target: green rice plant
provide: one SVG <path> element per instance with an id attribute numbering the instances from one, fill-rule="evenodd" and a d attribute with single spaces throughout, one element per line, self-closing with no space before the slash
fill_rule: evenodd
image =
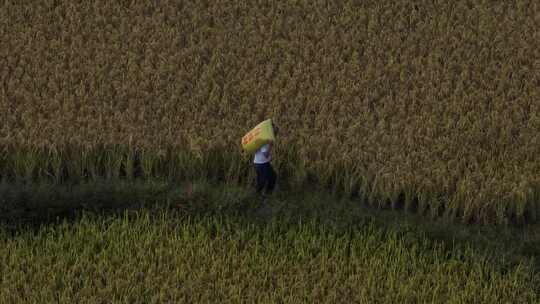
<path id="1" fill-rule="evenodd" d="M 22 182 L 31 182 L 35 179 L 38 168 L 39 162 L 39 155 L 36 149 L 30 149 L 16 149 L 12 155 L 13 161 L 13 176 L 15 176 L 17 181 Z"/>
<path id="2" fill-rule="evenodd" d="M 371 181 L 370 189 L 368 195 L 368 202 L 371 206 L 375 206 L 381 208 L 385 208 L 389 207 L 389 202 L 385 199 L 384 198 L 382 193 L 384 193 L 383 191 L 381 194 L 382 177 L 382 173 L 377 173 L 379 174 L 376 174 L 372 182 Z"/>
<path id="3" fill-rule="evenodd" d="M 538 184 L 538 180 L 534 180 L 536 181 L 531 182 L 529 194 L 529 199 L 527 203 L 529 205 L 525 208 L 526 210 L 525 217 L 533 221 L 537 221 L 539 214 L 540 216 L 538 205 L 534 203 L 539 200 L 540 196 L 540 184 Z"/>
<path id="4" fill-rule="evenodd" d="M 4 228 L 0 228 L 0 301 L 7 303 L 26 301 L 55 301 L 63 303 L 86 301 L 167 302 L 201 301 L 206 302 L 234 301 L 298 303 L 307 302 L 376 302 L 380 303 L 417 302 L 483 303 L 506 302 L 533 303 L 539 301 L 536 289 L 537 275 L 526 261 L 503 267 L 490 254 L 467 245 L 446 246 L 407 229 L 384 229 L 371 222 L 345 228 L 314 219 L 291 221 L 276 219 L 265 224 L 258 224 L 247 219 L 216 216 L 179 215 L 167 210 L 144 210 L 103 217 L 87 213 L 74 223 L 65 222 L 43 227 L 35 232 L 23 230 L 13 237 Z M 231 189 L 221 197 L 233 205 L 240 193 Z M 209 284 L 213 288 L 200 288 Z"/>
<path id="5" fill-rule="evenodd" d="M 430 209 L 429 208 L 430 198 L 428 192 L 422 191 L 418 191 L 420 192 L 416 193 L 417 203 L 416 210 L 419 214 L 423 214 L 423 212 L 425 212 Z"/>
<path id="6" fill-rule="evenodd" d="M 49 165 L 47 170 L 49 177 L 55 184 L 59 184 L 63 182 L 65 177 L 64 162 L 65 159 L 63 153 L 64 153 L 61 149 L 60 151 L 54 148 L 49 148 L 46 152 L 46 156 L 48 160 Z"/>
<path id="7" fill-rule="evenodd" d="M 88 148 L 84 148 L 83 155 L 84 160 L 85 158 L 85 166 L 84 164 L 87 179 L 93 181 L 101 180 L 104 176 L 104 165 L 103 160 L 104 158 L 103 147 L 90 147 Z"/>
<path id="8" fill-rule="evenodd" d="M 8 166 L 9 162 L 8 157 L 7 158 L 8 153 L 6 148 L 4 148 L 4 149 L 0 151 L 0 181 L 6 181 L 8 178 Z"/>
<path id="9" fill-rule="evenodd" d="M 200 160 L 195 154 L 187 150 L 179 150 L 176 155 L 176 160 L 178 173 L 181 179 L 190 180 L 197 179 L 201 167 Z"/>
<path id="10" fill-rule="evenodd" d="M 117 145 L 109 145 L 104 148 L 103 153 L 103 162 L 104 168 L 105 178 L 109 180 L 116 180 L 120 179 L 122 172 L 122 165 L 125 158 L 126 152 L 121 146 Z"/>
<path id="11" fill-rule="evenodd" d="M 180 171 L 181 161 L 181 157 L 179 152 L 176 148 L 170 147 L 169 147 L 167 151 L 167 155 L 165 163 L 168 165 L 166 169 L 166 174 L 169 181 L 178 182 L 176 181 L 181 181 L 183 179 L 182 174 Z"/>
<path id="12" fill-rule="evenodd" d="M 143 149 L 140 153 L 140 159 L 142 172 L 142 176 L 146 179 L 152 179 L 158 175 L 157 169 L 159 165 L 160 157 L 156 151 L 147 149 Z"/>
<path id="13" fill-rule="evenodd" d="M 166 163 L 167 157 L 167 153 L 165 149 L 161 148 L 158 150 L 142 149 L 140 155 L 141 166 L 142 172 L 142 177 L 145 179 L 154 179 L 152 178 L 162 179 L 167 178 L 168 174 L 167 173 L 168 170 L 166 166 L 170 165 Z"/>
<path id="14" fill-rule="evenodd" d="M 272 162 L 274 169 L 278 175 L 280 185 L 298 189 L 303 188 L 306 184 L 309 169 L 303 158 L 302 160 L 300 153 L 301 153 L 299 148 L 293 145 L 289 146 L 287 150 L 277 145 L 275 145 L 273 153 L 273 158 Z M 253 161 L 252 156 L 250 156 L 249 163 L 251 168 Z M 253 173 L 250 177 L 250 179 L 255 178 Z M 253 172 L 252 168 L 250 171 Z"/>
<path id="15" fill-rule="evenodd" d="M 344 171 L 344 191 L 348 197 L 353 196 L 358 194 L 362 190 L 361 186 L 363 177 L 362 170 L 357 166 L 353 164 L 348 164 L 348 170 Z"/>
<path id="16" fill-rule="evenodd" d="M 246 171 L 248 168 L 244 165 L 246 162 L 245 158 L 239 153 L 227 153 L 226 156 L 224 175 L 224 179 L 226 183 L 230 185 L 239 184 L 245 183 L 244 179 L 247 173 Z"/>
<path id="17" fill-rule="evenodd" d="M 224 175 L 223 169 L 228 165 L 225 162 L 225 155 L 226 153 L 222 147 L 216 147 L 208 150 L 206 152 L 202 158 L 203 179 L 206 178 L 212 181 L 216 181 L 222 179 Z"/>
<path id="18" fill-rule="evenodd" d="M 124 159 L 122 165 L 124 169 L 125 173 L 125 178 L 128 180 L 133 180 L 135 177 L 135 173 L 136 167 L 135 163 L 137 158 L 137 152 L 132 148 L 128 148 L 125 155 L 124 154 Z"/>
<path id="19" fill-rule="evenodd" d="M 86 177 L 86 152 L 83 147 L 75 146 L 70 146 L 65 152 L 66 161 L 65 162 L 65 167 L 67 178 L 71 181 L 75 182 L 79 182 L 83 181 Z"/>
<path id="20" fill-rule="evenodd" d="M 404 209 L 409 212 L 418 210 L 419 203 L 419 199 L 418 195 L 412 187 L 404 187 L 405 189 L 403 194 L 404 204 Z"/>

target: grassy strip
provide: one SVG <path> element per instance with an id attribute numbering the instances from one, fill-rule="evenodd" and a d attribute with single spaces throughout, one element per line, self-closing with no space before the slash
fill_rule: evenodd
<path id="1" fill-rule="evenodd" d="M 61 188 L 91 184 L 129 183 L 147 184 L 157 180 L 173 183 L 189 180 L 208 180 L 235 185 L 246 185 L 254 179 L 254 172 L 250 168 L 251 160 L 250 156 L 229 150 L 212 149 L 199 155 L 186 151 L 180 152 L 172 146 L 162 150 L 141 150 L 129 146 L 115 145 L 97 146 L 90 148 L 72 146 L 60 151 L 44 149 L 13 147 L 0 156 L 0 184 L 33 184 L 38 183 L 48 187 L 52 184 Z M 287 149 L 280 151 L 274 165 L 279 174 L 281 186 L 288 189 L 316 185 L 335 194 L 358 198 L 371 207 L 402 209 L 432 218 L 442 218 L 456 222 L 508 225 L 524 225 L 536 222 L 539 210 L 536 206 L 540 192 L 531 191 L 525 196 L 530 203 L 525 203 L 520 199 L 507 196 L 507 204 L 498 204 L 497 208 L 485 207 L 480 208 L 486 217 L 482 220 L 474 214 L 474 205 L 450 204 L 452 195 L 443 193 L 437 188 L 424 192 L 412 187 L 392 193 L 384 191 L 376 177 L 361 171 L 353 173 L 347 171 L 354 167 L 354 162 L 334 160 L 328 168 L 329 175 L 323 176 L 305 166 L 299 151 L 290 144 Z"/>
<path id="2" fill-rule="evenodd" d="M 56 196 L 57 206 L 67 197 L 89 200 L 110 197 L 109 205 L 102 205 L 100 214 L 82 206 L 80 215 L 69 221 L 51 222 L 34 229 L 20 227 L 15 232 L 3 225 L 0 234 L 0 303 L 37 302 L 170 302 L 295 302 L 363 302 L 384 303 L 407 302 L 484 303 L 505 302 L 530 303 L 538 301 L 539 275 L 534 263 L 535 227 L 525 230 L 457 226 L 438 221 L 420 222 L 418 216 L 397 215 L 382 211 L 369 210 L 352 201 L 329 202 L 332 198 L 322 193 L 278 193 L 267 209 L 259 209 L 246 189 L 198 183 L 188 192 L 165 183 L 135 184 L 123 183 L 79 186 L 68 191 L 56 192 L 42 190 L 42 195 L 26 200 L 44 207 L 47 199 Z M 121 212 L 105 213 L 106 209 L 125 209 Z M 8 188 L 3 186 L 2 193 L 8 193 Z M 10 188 L 12 195 L 18 190 Z"/>
<path id="3" fill-rule="evenodd" d="M 522 265 L 503 272 L 490 264 L 487 257 L 472 250 L 447 250 L 422 238 L 414 239 L 378 229 L 372 223 L 344 231 L 314 221 L 285 225 L 276 220 L 264 225 L 223 218 L 178 218 L 167 212 L 152 216 L 147 212 L 139 212 L 132 216 L 116 217 L 107 220 L 85 217 L 75 225 L 66 224 L 41 231 L 37 235 L 23 234 L 17 238 L 2 240 L 7 254 L 2 254 L 2 302 L 38 301 L 81 302 L 111 301 L 144 303 L 168 301 L 183 302 L 285 302 L 289 303 L 310 302 L 381 302 L 385 303 L 430 301 L 459 303 L 464 302 L 487 303 L 514 301 L 525 303 L 536 301 L 531 271 Z"/>

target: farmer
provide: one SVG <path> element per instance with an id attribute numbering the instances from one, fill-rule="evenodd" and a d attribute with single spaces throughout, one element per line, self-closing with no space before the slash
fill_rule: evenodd
<path id="1" fill-rule="evenodd" d="M 264 145 L 255 152 L 254 160 L 254 164 L 257 176 L 256 181 L 256 190 L 257 194 L 262 195 L 264 204 L 266 201 L 266 196 L 272 193 L 274 189 L 276 182 L 277 177 L 275 172 L 271 164 L 272 154 L 273 142 Z M 277 137 L 277 129 L 274 125 L 274 133 Z M 266 190 L 264 193 L 263 191 L 266 186 Z"/>

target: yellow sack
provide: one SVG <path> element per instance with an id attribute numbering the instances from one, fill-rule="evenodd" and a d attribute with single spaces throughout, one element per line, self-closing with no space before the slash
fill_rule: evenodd
<path id="1" fill-rule="evenodd" d="M 249 132 L 242 138 L 242 146 L 245 152 L 249 153 L 253 153 L 259 149 L 262 145 L 275 141 L 275 136 L 271 119 L 269 119 L 264 121 L 259 124 Z"/>

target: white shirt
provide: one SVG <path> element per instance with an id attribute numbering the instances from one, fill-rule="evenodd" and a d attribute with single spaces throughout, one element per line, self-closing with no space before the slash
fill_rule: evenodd
<path id="1" fill-rule="evenodd" d="M 269 144 L 265 144 L 255 152 L 254 163 L 257 164 L 263 164 L 271 161 L 272 158 L 270 154 L 269 154 L 267 158 L 264 154 L 264 153 L 268 152 L 270 148 Z"/>

